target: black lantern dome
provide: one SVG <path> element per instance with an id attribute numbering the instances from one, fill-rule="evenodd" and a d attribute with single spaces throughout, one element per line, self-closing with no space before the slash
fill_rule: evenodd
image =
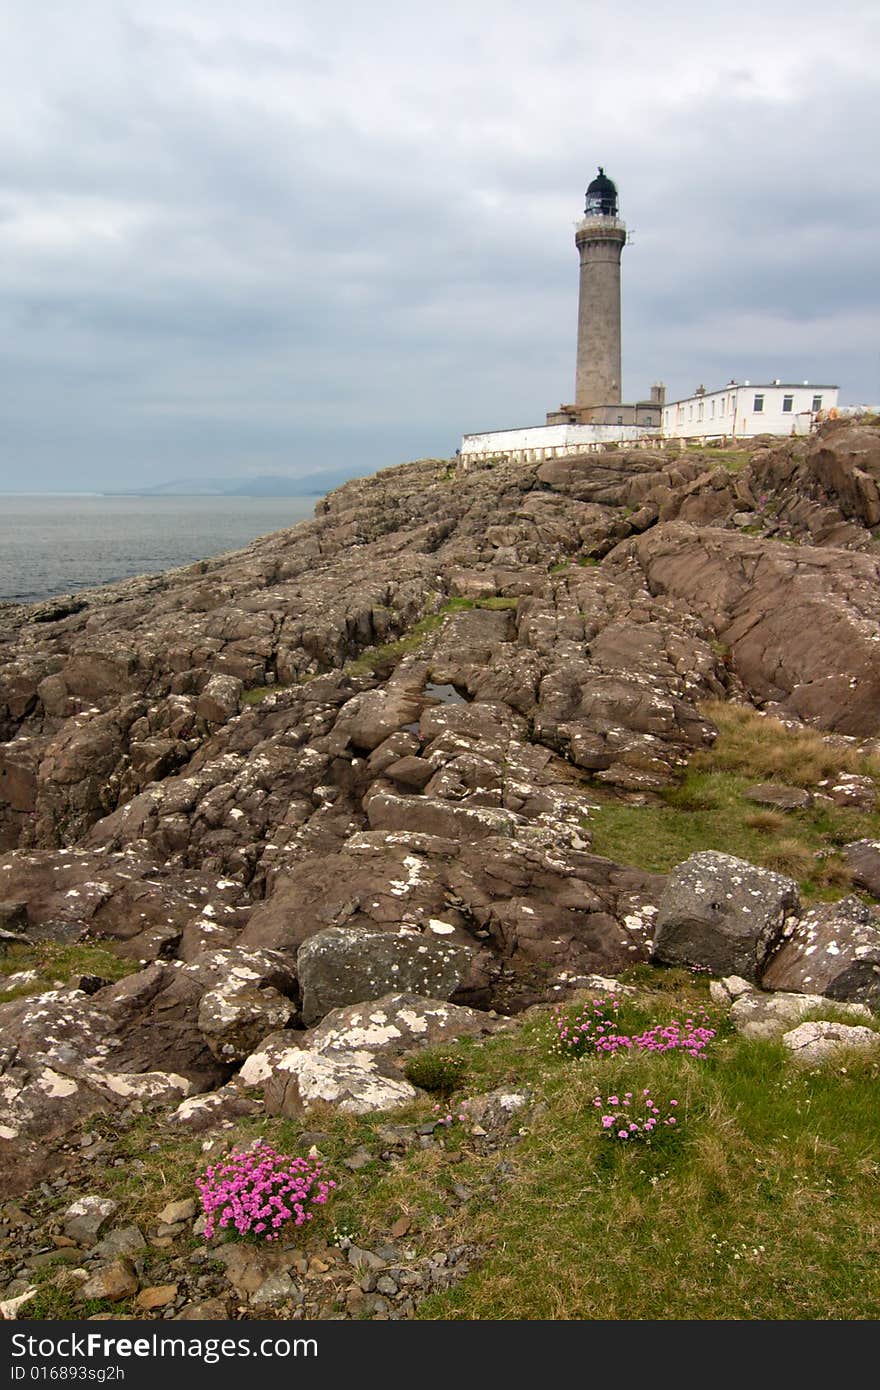
<path id="1" fill-rule="evenodd" d="M 588 186 L 586 193 L 585 215 L 590 216 L 600 215 L 605 216 L 617 216 L 618 209 L 617 192 L 615 184 L 605 174 L 604 170 L 600 165 L 597 176 Z"/>

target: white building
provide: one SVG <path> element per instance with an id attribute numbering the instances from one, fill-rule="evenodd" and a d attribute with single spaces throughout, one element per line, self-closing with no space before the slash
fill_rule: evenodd
<path id="1" fill-rule="evenodd" d="M 764 434 L 788 435 L 809 433 L 814 422 L 837 410 L 838 386 L 784 383 L 777 380 L 770 383 L 732 382 L 719 390 L 707 391 L 701 386 L 693 396 L 663 405 L 663 435 L 667 438 L 688 438 L 701 440 L 746 438 Z"/>

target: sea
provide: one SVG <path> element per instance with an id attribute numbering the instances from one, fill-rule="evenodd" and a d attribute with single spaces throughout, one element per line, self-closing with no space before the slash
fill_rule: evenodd
<path id="1" fill-rule="evenodd" d="M 201 496 L 147 497 L 80 494 L 0 495 L 0 601 L 30 603 L 127 578 L 177 567 L 243 547 L 255 538 L 288 527 L 313 516 L 318 497 L 247 497 Z"/>

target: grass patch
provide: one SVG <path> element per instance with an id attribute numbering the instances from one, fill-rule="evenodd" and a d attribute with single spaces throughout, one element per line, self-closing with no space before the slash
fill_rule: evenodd
<path id="1" fill-rule="evenodd" d="M 68 986 L 82 976 L 94 975 L 112 982 L 141 968 L 136 961 L 121 958 L 109 946 L 92 942 L 67 944 L 43 942 L 9 946 L 0 957 L 0 1002 L 50 990 L 59 982 Z M 11 988 L 3 989 L 5 978 L 15 973 L 35 971 L 34 978 Z"/>
<path id="2" fill-rule="evenodd" d="M 720 733 L 713 747 L 694 755 L 680 781 L 647 806 L 633 806 L 617 800 L 605 790 L 594 788 L 599 810 L 589 822 L 594 852 L 654 872 L 667 872 L 695 852 L 716 849 L 796 878 L 806 899 L 835 900 L 849 890 L 850 873 L 840 851 L 845 844 L 859 838 L 880 838 L 880 814 L 820 800 L 810 807 L 790 812 L 759 808 L 745 797 L 746 788 L 760 781 L 774 781 L 815 790 L 820 782 L 848 771 L 877 779 L 880 773 L 877 760 L 863 756 L 853 746 L 824 738 L 812 730 L 790 730 L 781 722 L 734 705 L 712 702 L 702 710 L 718 727 Z"/>
<path id="3" fill-rule="evenodd" d="M 713 747 L 696 755 L 691 766 L 731 771 L 748 776 L 751 781 L 778 780 L 797 787 L 812 788 L 824 779 L 850 773 L 865 775 L 880 780 L 880 759 L 864 757 L 855 747 L 811 729 L 790 729 L 782 721 L 762 715 L 754 709 L 720 701 L 710 701 L 701 706 L 701 712 L 719 728 L 719 737 Z"/>
<path id="4" fill-rule="evenodd" d="M 251 688 L 243 691 L 240 697 L 240 703 L 244 706 L 253 706 L 261 702 L 270 696 L 276 694 L 280 690 L 288 688 L 282 685 L 275 684 L 268 686 L 260 686 Z"/>
<path id="5" fill-rule="evenodd" d="M 876 1319 L 880 1300 L 872 1270 L 880 1252 L 876 1197 L 880 1065 L 856 1060 L 846 1069 L 810 1073 L 794 1069 L 779 1044 L 717 1039 L 702 1060 L 678 1055 L 561 1059 L 539 1078 L 541 1115 L 515 1150 L 514 1170 L 500 1200 L 486 1204 L 472 1216 L 471 1238 L 488 1246 L 489 1256 L 461 1284 L 421 1305 L 420 1317 L 434 1319 Z M 646 1087 L 661 1101 L 679 1099 L 680 1126 L 649 1146 L 616 1144 L 601 1133 L 593 1097 Z M 640 999 L 636 1016 L 660 1013 Z"/>
<path id="6" fill-rule="evenodd" d="M 431 1095 L 392 1115 L 350 1116 L 319 1106 L 302 1119 L 246 1117 L 228 1133 L 229 1145 L 259 1136 L 290 1155 L 303 1152 L 318 1130 L 320 1154 L 341 1185 L 326 1209 L 298 1238 L 307 1250 L 346 1236 L 370 1248 L 387 1241 L 391 1224 L 407 1216 L 406 1261 L 458 1243 L 480 1244 L 487 1252 L 461 1283 L 424 1301 L 417 1314 L 424 1319 L 875 1319 L 880 1312 L 876 1267 L 880 1244 L 876 1197 L 880 1146 L 879 1063 L 860 1058 L 818 1073 L 795 1069 L 777 1044 L 744 1041 L 713 1014 L 716 1037 L 700 1060 L 680 1054 L 564 1057 L 554 1050 L 555 1029 L 549 1010 L 533 1010 L 486 1040 L 466 1039 L 438 1050 L 455 1064 L 458 1100 L 500 1086 L 530 1091 L 532 1107 L 510 1146 L 482 1151 L 464 1123 L 437 1130 L 432 1146 L 413 1145 L 389 1158 L 386 1126 L 420 1123 L 434 1114 Z M 120 1136 L 111 1117 L 89 1121 L 108 1141 L 99 1191 L 121 1203 L 113 1223 L 137 1222 L 148 1235 L 166 1201 L 194 1194 L 194 1180 L 207 1166 L 200 1136 L 180 1136 L 145 1115 Z M 619 1028 L 631 1034 L 705 1008 L 708 981 L 687 971 L 636 966 L 627 975 L 639 992 L 621 1000 Z M 593 1097 L 645 1088 L 663 1105 L 676 1098 L 680 1123 L 629 1149 L 603 1134 Z M 99 1303 L 83 1309 L 63 1267 L 38 1272 L 39 1293 L 26 1316 L 66 1320 L 105 1310 Z M 342 1159 L 361 1144 L 376 1157 L 357 1172 L 347 1172 Z M 162 1252 L 149 1253 L 150 1276 L 162 1281 Z M 182 1236 L 175 1243 L 175 1256 L 203 1242 Z"/>

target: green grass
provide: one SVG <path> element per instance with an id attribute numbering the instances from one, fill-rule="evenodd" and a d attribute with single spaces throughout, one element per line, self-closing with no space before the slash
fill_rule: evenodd
<path id="1" fill-rule="evenodd" d="M 66 944 L 45 942 L 26 945 L 12 944 L 0 957 L 0 1002 L 49 990 L 59 981 L 66 985 L 73 983 L 82 975 L 95 975 L 113 982 L 140 968 L 137 962 L 119 957 L 109 946 L 93 942 Z M 4 977 L 23 971 L 36 971 L 35 979 L 11 989 L 3 989 Z"/>
<path id="2" fill-rule="evenodd" d="M 598 809 L 588 823 L 595 853 L 650 871 L 667 872 L 695 852 L 706 850 L 722 851 L 795 877 L 807 899 L 837 899 L 849 889 L 849 876 L 840 851 L 845 844 L 859 838 L 880 838 L 880 814 L 818 801 L 811 808 L 789 812 L 764 809 L 745 797 L 746 788 L 759 782 L 777 782 L 815 790 L 823 779 L 848 771 L 878 778 L 877 760 L 863 757 L 853 747 L 828 740 L 811 730 L 790 730 L 780 723 L 740 707 L 713 703 L 703 708 L 719 729 L 719 736 L 712 748 L 694 756 L 680 781 L 651 803 L 640 806 L 622 802 L 603 789 L 595 788 Z"/>
<path id="3" fill-rule="evenodd" d="M 429 1298 L 418 1310 L 423 1319 L 875 1319 L 880 1313 L 876 1268 L 880 1248 L 878 1063 L 857 1058 L 819 1072 L 798 1071 L 777 1044 L 743 1041 L 708 1006 L 718 1033 L 705 1058 L 628 1054 L 572 1060 L 557 1054 L 550 1011 L 535 1009 L 491 1038 L 444 1045 L 443 1054 L 461 1058 L 459 1100 L 499 1086 L 529 1089 L 532 1106 L 511 1146 L 482 1153 L 465 1123 L 439 1131 L 437 1147 L 412 1146 L 394 1163 L 381 1160 L 383 1125 L 420 1122 L 433 1115 L 431 1095 L 392 1115 L 347 1116 L 320 1106 L 301 1119 L 249 1117 L 226 1135 L 230 1144 L 261 1135 L 284 1153 L 304 1152 L 303 1130 L 324 1132 L 319 1149 L 340 1186 L 328 1208 L 300 1237 L 307 1248 L 321 1247 L 342 1230 L 368 1248 L 387 1241 L 391 1225 L 403 1214 L 411 1221 L 404 1244 L 417 1259 L 454 1243 L 480 1244 L 488 1252 L 459 1285 Z M 145 1115 L 120 1136 L 109 1118 L 89 1121 L 109 1141 L 99 1191 L 121 1203 L 114 1222 L 137 1221 L 148 1236 L 165 1202 L 194 1194 L 194 1180 L 207 1166 L 199 1137 L 180 1136 Z M 636 966 L 627 975 L 639 990 L 621 1004 L 618 1027 L 629 1034 L 707 1006 L 708 981 L 689 972 Z M 628 1149 L 603 1135 L 593 1097 L 646 1087 L 659 1100 L 678 1099 L 680 1124 L 651 1144 Z M 39 1293 L 27 1316 L 66 1319 L 98 1311 L 131 1312 L 127 1303 L 81 1309 L 64 1268 L 39 1271 Z M 342 1161 L 359 1144 L 375 1153 L 375 1160 L 351 1174 Z M 149 1252 L 148 1273 L 161 1281 L 164 1252 Z M 175 1256 L 202 1242 L 187 1236 L 175 1242 Z M 470 1190 L 463 1203 L 453 1187 Z"/>
<path id="4" fill-rule="evenodd" d="M 240 703 L 244 706 L 251 706 L 260 703 L 267 698 L 288 687 L 282 685 L 275 684 L 270 686 L 257 686 L 243 691 L 240 697 Z"/>
<path id="5" fill-rule="evenodd" d="M 442 1319 L 875 1319 L 880 1311 L 880 1298 L 874 1273 L 880 1249 L 878 1064 L 859 1060 L 817 1073 L 797 1071 L 776 1044 L 721 1037 L 706 1058 L 695 1060 L 677 1055 L 564 1059 L 546 1067 L 537 1084 L 544 1109 L 515 1152 L 515 1172 L 500 1201 L 488 1202 L 471 1217 L 471 1238 L 487 1245 L 491 1253 L 459 1286 L 422 1304 L 420 1317 Z M 658 1100 L 678 1098 L 680 1126 L 650 1147 L 617 1144 L 600 1133 L 593 1095 L 638 1090 L 647 1084 Z"/>

